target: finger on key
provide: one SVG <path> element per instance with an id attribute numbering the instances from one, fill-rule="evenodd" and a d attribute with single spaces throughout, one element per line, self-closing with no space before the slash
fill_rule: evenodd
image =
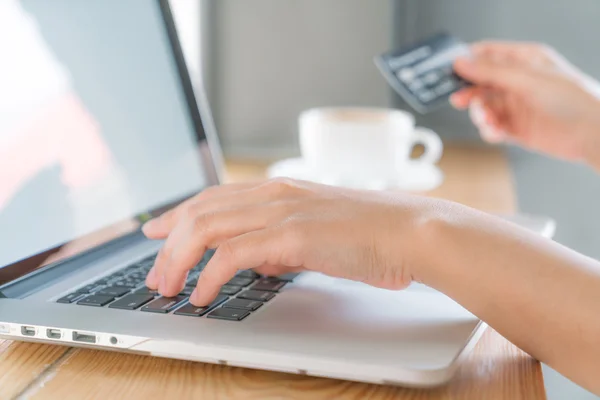
<path id="1" fill-rule="evenodd" d="M 266 207 L 277 209 L 277 204 L 264 204 L 251 208 L 242 208 L 202 214 L 192 209 L 187 208 L 188 218 L 180 219 L 169 235 L 165 243 L 159 252 L 154 265 L 147 277 L 146 284 L 150 289 L 157 289 L 165 273 L 167 266 L 171 264 L 173 259 L 181 256 L 174 257 L 173 253 L 175 248 L 183 244 L 182 248 L 189 260 L 175 261 L 182 269 L 192 268 L 197 257 L 201 257 L 207 248 L 216 248 L 221 237 L 229 238 L 233 235 L 243 233 L 250 229 L 255 229 L 256 225 L 264 223 L 262 219 L 267 218 Z M 277 218 L 281 212 L 285 212 L 286 207 L 279 207 L 279 214 L 270 212 L 270 218 Z M 171 283 L 164 283 L 164 288 L 171 288 Z M 165 282 L 170 278 L 164 277 Z M 190 240 L 195 241 L 190 244 Z"/>
<path id="2" fill-rule="evenodd" d="M 282 232 L 282 228 L 269 228 L 244 234 L 222 243 L 201 274 L 196 287 L 189 300 L 196 306 L 203 306 L 208 304 L 218 295 L 220 288 L 232 278 L 240 270 L 252 269 L 267 264 L 284 266 L 299 259 L 299 246 L 293 246 L 293 242 L 285 239 L 286 235 Z M 295 267 L 301 267 L 292 265 L 286 266 Z"/>
<path id="3" fill-rule="evenodd" d="M 200 215 L 193 220 L 182 222 L 173 232 L 165 244 L 169 248 L 168 253 L 170 257 L 166 260 L 162 260 L 156 272 L 162 274 L 165 280 L 162 295 L 172 295 L 176 293 L 185 278 L 187 271 L 195 266 L 208 248 L 218 248 L 222 242 L 246 233 L 262 229 L 272 224 L 277 224 L 289 215 L 286 206 L 281 204 L 265 204 L 256 207 L 233 209 Z"/>
<path id="4" fill-rule="evenodd" d="M 146 278 L 146 286 L 154 290 L 158 290 L 162 293 L 166 285 L 164 274 L 164 269 L 172 257 L 173 248 L 173 244 L 180 240 L 181 236 L 186 234 L 185 229 L 187 225 L 183 224 L 179 229 L 174 229 L 169 236 L 159 251 L 152 268 L 149 272 Z M 198 253 L 200 254 L 191 254 L 190 256 L 198 258 L 197 262 L 201 259 L 203 252 Z"/>

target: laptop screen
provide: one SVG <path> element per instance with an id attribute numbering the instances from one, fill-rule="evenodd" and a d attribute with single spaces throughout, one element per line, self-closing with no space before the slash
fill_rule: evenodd
<path id="1" fill-rule="evenodd" d="M 198 137 L 180 74 L 159 2 L 128 0 L 115 1 L 95 0 L 78 1 L 60 0 L 2 0 L 0 4 L 0 244 L 0 285 L 2 281 L 2 268 L 90 234 L 111 228 L 127 231 L 137 223 L 132 217 L 168 204 L 200 190 L 207 182 L 198 150 Z"/>

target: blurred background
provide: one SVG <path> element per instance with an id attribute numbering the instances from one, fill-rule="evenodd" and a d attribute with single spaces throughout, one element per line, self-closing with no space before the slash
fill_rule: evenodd
<path id="1" fill-rule="evenodd" d="M 374 56 L 444 30 L 469 42 L 485 39 L 525 40 L 548 43 L 589 74 L 600 79 L 600 53 L 592 46 L 600 36 L 598 0 L 507 0 L 501 1 L 457 0 L 170 0 L 193 82 L 198 90 L 206 90 L 225 156 L 241 159 L 277 160 L 299 154 L 297 118 L 303 109 L 322 106 L 365 106 L 411 109 L 396 96 L 373 63 Z M 74 157 L 73 165 L 89 165 L 87 170 L 71 167 L 66 177 L 74 188 L 87 176 L 110 164 L 108 153 L 97 140 L 96 127 L 75 94 L 93 90 L 96 85 L 120 86 L 120 80 L 143 74 L 143 79 L 133 82 L 136 92 L 114 96 L 95 96 L 87 101 L 111 128 L 105 130 L 118 142 L 122 131 L 136 133 L 142 138 L 120 147 L 119 161 L 140 176 L 127 177 L 114 167 L 115 186 L 103 187 L 104 192 L 75 198 L 81 205 L 101 194 L 115 203 L 98 203 L 102 207 L 129 217 L 132 204 L 120 204 L 113 192 L 137 187 L 167 187 L 176 183 L 153 156 L 175 161 L 172 168 L 195 164 L 195 157 L 180 157 L 180 151 L 193 149 L 182 134 L 181 144 L 169 137 L 169 151 L 162 147 L 163 131 L 186 130 L 187 126 L 167 124 L 167 120 L 135 106 L 148 92 L 157 93 L 158 108 L 172 119 L 186 122 L 180 100 L 169 83 L 169 65 L 146 61 L 164 49 L 159 35 L 149 36 L 155 19 L 142 1 L 126 3 L 135 19 L 109 11 L 99 15 L 90 4 L 70 0 L 56 1 L 0 0 L 0 29 L 21 36 L 0 35 L 0 48 L 12 50 L 22 47 L 28 49 L 2 59 L 2 67 L 14 72 L 0 75 L 0 108 L 5 111 L 25 106 L 23 113 L 5 112 L 0 115 L 1 128 L 13 127 L 39 98 L 29 98 L 29 91 L 57 97 L 57 115 L 68 110 L 79 118 L 65 127 L 63 119 L 50 120 L 55 128 L 51 135 L 33 135 L 40 153 L 4 150 L 4 165 L 42 168 L 57 163 L 47 154 Z M 518 149 L 507 147 L 521 212 L 550 216 L 558 222 L 556 240 L 589 256 L 600 259 L 600 213 L 597 205 L 600 198 L 600 177 L 586 167 L 569 164 Z M 475 153 L 485 146 L 465 114 L 447 107 L 418 120 L 419 124 L 434 129 L 447 145 L 467 143 Z M 46 224 L 53 236 L 57 226 L 68 227 L 61 215 L 69 215 L 69 203 L 75 196 L 65 197 L 60 167 L 51 168 L 35 180 L 36 193 L 54 193 L 54 197 L 26 192 L 27 199 L 43 198 L 47 204 L 59 204 L 64 211 L 44 206 L 49 217 L 60 221 Z M 71 81 L 68 73 L 41 46 L 23 46 L 36 44 L 34 19 L 26 19 L 20 7 L 35 6 L 37 22 L 48 40 L 54 40 L 57 53 L 69 49 L 69 62 L 78 78 Z M 595 398 L 548 369 L 544 368 L 549 399 L 584 399 Z M 8 185 L 4 180 L 0 192 L 0 225 L 3 244 L 14 238 L 10 215 L 34 217 L 25 201 L 15 200 L 23 213 L 1 208 Z M 87 26 L 90 39 L 73 40 L 69 24 L 54 24 L 57 16 Z M 33 60 L 49 62 L 48 71 L 56 71 L 57 81 L 19 66 L 37 64 Z M 101 214 L 87 212 L 75 218 L 86 223 L 105 223 Z M 91 46 L 91 40 L 110 37 L 120 46 Z M 82 157 L 82 144 L 99 156 L 92 160 Z M 57 146 L 52 136 L 62 138 L 73 146 Z M 121 123 L 136 112 L 135 126 Z M 34 130 L 36 134 L 48 130 L 48 120 L 42 120 L 44 129 Z M 107 20 L 111 20 L 108 31 L 97 28 Z M 130 149 L 148 161 L 142 166 Z M 136 200 L 142 203 L 148 199 L 140 190 Z M 139 57 L 127 46 L 134 46 L 145 57 Z M 136 33 L 125 42 L 123 31 Z M 73 81 L 91 86 L 71 88 Z M 29 159 L 14 161 L 20 154 L 28 154 Z M 166 186 L 155 185 L 161 175 Z M 51 82 L 42 92 L 40 84 Z M 159 150 L 147 153 L 146 147 Z"/>
<path id="2" fill-rule="evenodd" d="M 350 105 L 408 108 L 392 92 L 373 64 L 374 55 L 442 30 L 450 32 L 469 42 L 487 38 L 538 41 L 551 45 L 592 76 L 600 78 L 600 53 L 588 47 L 600 36 L 597 18 L 600 14 L 600 2 L 593 0 L 526 0 L 483 1 L 471 0 L 244 0 L 171 0 L 187 56 L 196 84 L 205 86 L 225 154 L 232 157 L 276 159 L 299 154 L 296 119 L 300 111 L 315 106 Z M 521 212 L 549 215 L 558 221 L 557 241 L 600 260 L 600 217 L 597 205 L 600 196 L 600 178 L 588 168 L 565 163 L 508 147 Z M 418 122 L 437 131 L 447 143 L 459 142 L 473 144 L 473 151 L 483 145 L 465 114 L 447 108 L 422 119 Z M 545 367 L 545 378 L 549 399 L 578 398 L 594 398 Z"/>

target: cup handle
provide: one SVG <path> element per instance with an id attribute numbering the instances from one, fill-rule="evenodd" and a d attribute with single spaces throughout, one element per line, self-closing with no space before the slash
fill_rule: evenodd
<path id="1" fill-rule="evenodd" d="M 413 140 L 412 147 L 418 144 L 424 145 L 424 153 L 419 157 L 415 159 L 411 159 L 411 162 L 421 164 L 436 164 L 441 158 L 443 151 L 443 143 L 440 137 L 432 130 L 422 127 L 416 127 L 414 130 L 412 140 Z"/>

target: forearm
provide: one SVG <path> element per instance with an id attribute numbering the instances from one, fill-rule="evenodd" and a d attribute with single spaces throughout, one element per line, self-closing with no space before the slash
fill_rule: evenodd
<path id="1" fill-rule="evenodd" d="M 451 203 L 440 216 L 425 223 L 422 230 L 425 240 L 421 251 L 423 268 L 418 279 L 450 296 L 483 320 L 512 342 L 536 358 L 550 365 L 579 383 L 600 394 L 600 382 L 597 377 L 600 366 L 600 264 L 551 241 L 493 217 Z"/>

